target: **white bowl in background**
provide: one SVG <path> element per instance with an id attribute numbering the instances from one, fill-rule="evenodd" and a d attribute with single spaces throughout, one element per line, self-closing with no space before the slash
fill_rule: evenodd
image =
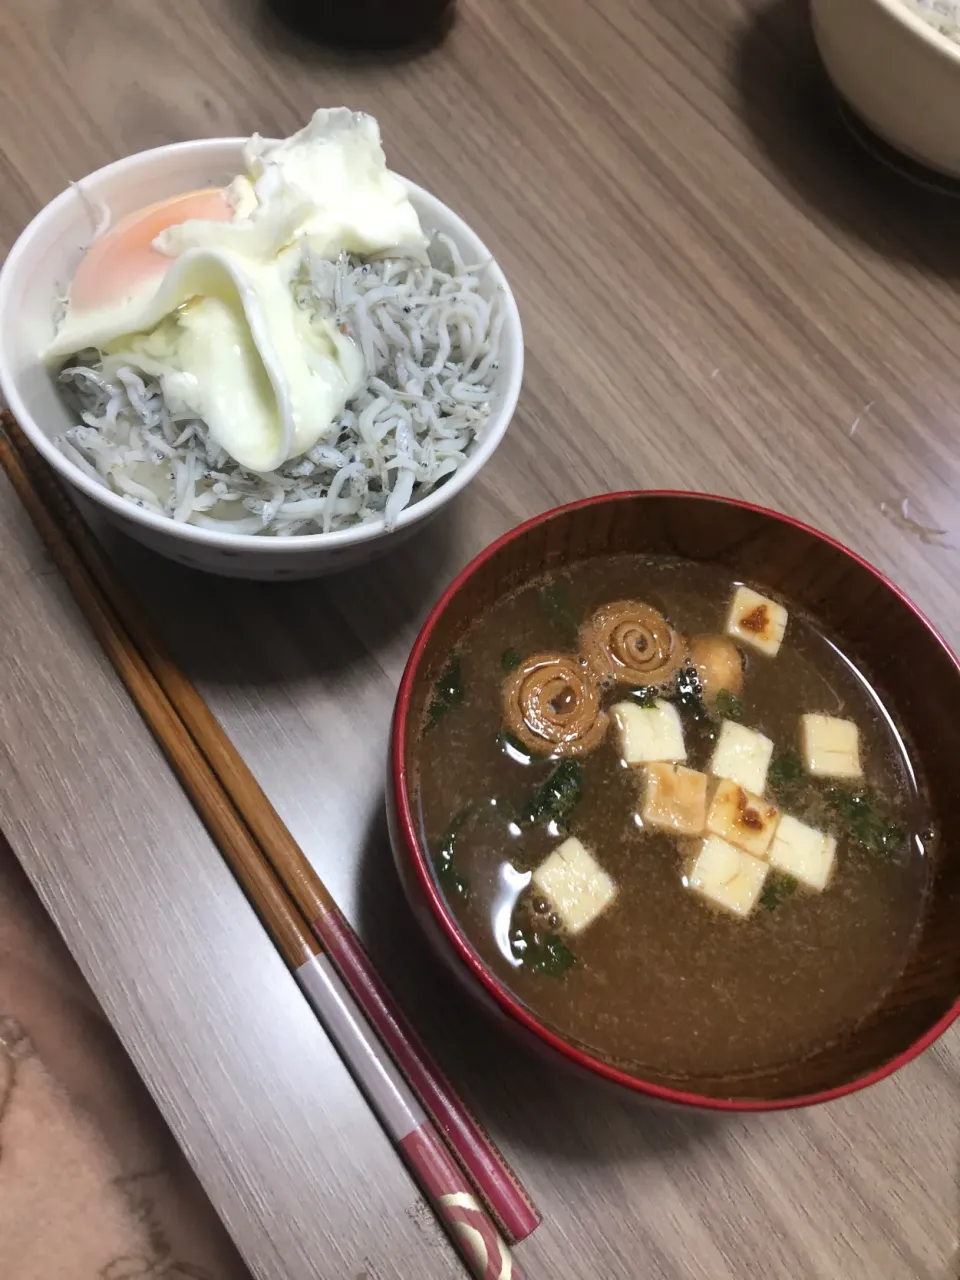
<path id="1" fill-rule="evenodd" d="M 900 0 L 811 0 L 813 27 L 819 51 L 832 82 L 856 114 L 878 135 L 912 159 L 953 176 L 960 176 L 960 45 L 936 29 Z"/>
<path id="2" fill-rule="evenodd" d="M 395 528 L 387 532 L 382 519 L 340 531 L 280 538 L 207 531 L 140 508 L 87 475 L 58 449 L 53 440 L 74 423 L 39 355 L 53 339 L 55 312 L 94 233 L 90 206 L 107 205 L 114 221 L 149 204 L 193 189 L 224 185 L 244 168 L 241 154 L 245 138 L 194 140 L 141 152 L 101 168 L 60 194 L 35 217 L 15 243 L 0 273 L 0 391 L 28 437 L 62 479 L 91 499 L 113 523 L 137 540 L 169 558 L 198 569 L 229 576 L 262 579 L 312 578 L 362 563 L 400 543 L 464 489 L 492 456 L 511 422 L 521 386 L 524 359 L 522 329 L 515 300 L 501 268 L 492 262 L 483 287 L 487 296 L 499 288 L 505 310 L 500 364 L 493 390 L 491 417 L 481 438 L 471 444 L 467 462 L 440 487 L 402 512 Z M 404 180 L 425 230 L 444 232 L 456 243 L 467 262 L 489 261 L 493 256 L 467 224 L 435 196 Z"/>

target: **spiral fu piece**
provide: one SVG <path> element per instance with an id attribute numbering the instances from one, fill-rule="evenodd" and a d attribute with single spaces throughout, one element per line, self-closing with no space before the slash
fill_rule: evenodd
<path id="1" fill-rule="evenodd" d="M 684 640 L 658 611 L 640 601 L 622 600 L 601 606 L 580 629 L 579 638 L 581 652 L 598 681 L 628 684 L 654 689 L 665 688 L 671 684 L 686 661 L 687 648 Z"/>
<path id="2" fill-rule="evenodd" d="M 503 714 L 507 730 L 533 754 L 572 757 L 592 751 L 599 745 L 606 733 L 608 718 L 601 708 L 599 687 L 595 673 L 579 655 L 545 652 L 527 657 L 503 684 Z"/>

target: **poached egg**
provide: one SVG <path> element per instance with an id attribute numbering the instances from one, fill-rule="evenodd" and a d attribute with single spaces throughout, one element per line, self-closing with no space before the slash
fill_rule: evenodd
<path id="1" fill-rule="evenodd" d="M 64 320 L 45 356 L 52 363 L 90 347 L 158 378 L 167 407 L 178 416 L 202 418 L 216 442 L 245 469 L 265 474 L 335 436 L 342 409 L 364 384 L 365 370 L 359 349 L 336 325 L 297 304 L 294 285 L 305 251 L 333 260 L 343 251 L 363 255 L 424 253 L 427 241 L 401 180 L 387 169 L 377 122 L 370 116 L 339 109 L 317 111 L 306 128 L 280 143 L 254 136 L 244 146 L 245 172 L 224 188 L 183 193 L 126 216 L 89 247 L 70 286 Z"/>

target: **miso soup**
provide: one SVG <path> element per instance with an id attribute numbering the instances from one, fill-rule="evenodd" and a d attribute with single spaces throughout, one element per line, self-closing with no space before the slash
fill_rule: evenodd
<path id="1" fill-rule="evenodd" d="M 733 582 L 720 566 L 618 555 L 586 561 L 507 593 L 472 624 L 449 657 L 424 714 L 413 758 L 421 834 L 451 908 L 470 943 L 520 1001 L 548 1028 L 614 1065 L 675 1080 L 737 1076 L 795 1060 L 843 1036 L 876 1007 L 903 970 L 924 909 L 931 834 L 923 790 L 896 724 L 867 676 L 815 622 L 756 584 Z"/>

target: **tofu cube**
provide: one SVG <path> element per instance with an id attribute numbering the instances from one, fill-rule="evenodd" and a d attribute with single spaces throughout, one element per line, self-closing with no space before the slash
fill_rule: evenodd
<path id="1" fill-rule="evenodd" d="M 762 796 L 765 790 L 766 778 L 773 750 L 773 742 L 763 734 L 730 720 L 723 720 L 708 771 L 714 776 L 731 780 L 755 796 Z"/>
<path id="2" fill-rule="evenodd" d="M 857 725 L 853 721 L 817 714 L 801 715 L 801 744 L 804 763 L 807 771 L 816 776 L 848 779 L 862 777 L 859 749 L 859 733 Z"/>
<path id="3" fill-rule="evenodd" d="M 701 843 L 687 878 L 688 886 L 715 905 L 742 918 L 749 915 L 758 900 L 769 870 L 767 863 L 741 851 L 720 837 L 708 836 Z"/>
<path id="4" fill-rule="evenodd" d="M 630 765 L 658 762 L 680 762 L 687 759 L 682 724 L 678 711 L 671 703 L 658 699 L 653 707 L 646 708 L 631 702 L 621 702 L 612 707 L 610 713 L 619 731 L 622 758 Z"/>
<path id="5" fill-rule="evenodd" d="M 716 787 L 706 818 L 706 830 L 708 834 L 719 836 L 742 851 L 763 859 L 768 852 L 780 819 L 780 811 L 777 806 L 746 790 L 735 782 L 723 778 Z"/>
<path id="6" fill-rule="evenodd" d="M 669 763 L 654 763 L 644 767 L 644 796 L 641 817 L 645 827 L 657 828 L 688 836 L 702 835 L 705 828 L 707 805 L 707 775 L 683 766 Z"/>
<path id="7" fill-rule="evenodd" d="M 589 850 L 576 838 L 570 837 L 555 849 L 533 873 L 531 882 L 533 889 L 545 897 L 560 920 L 564 930 L 571 935 L 580 934 L 613 902 L 617 892 L 614 882 L 598 864 Z"/>
<path id="8" fill-rule="evenodd" d="M 769 854 L 769 865 L 793 876 L 812 889 L 822 891 L 826 886 L 832 873 L 836 856 L 836 841 L 834 837 L 806 825 L 790 815 L 784 815 L 779 824 Z"/>
<path id="9" fill-rule="evenodd" d="M 783 606 L 747 587 L 742 586 L 737 588 L 732 598 L 726 624 L 726 634 L 769 657 L 775 657 L 781 647 L 788 619 L 788 612 Z"/>

